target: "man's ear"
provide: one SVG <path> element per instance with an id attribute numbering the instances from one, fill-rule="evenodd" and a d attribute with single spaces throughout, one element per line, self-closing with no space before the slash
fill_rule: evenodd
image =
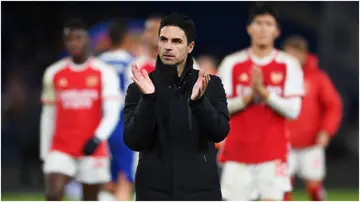
<path id="1" fill-rule="evenodd" d="M 191 53 L 193 51 L 195 44 L 194 40 L 193 42 L 192 42 L 187 46 L 188 48 L 188 53 Z"/>

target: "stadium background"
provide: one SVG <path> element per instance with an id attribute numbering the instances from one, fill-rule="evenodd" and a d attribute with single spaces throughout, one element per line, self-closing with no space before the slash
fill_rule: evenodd
<path id="1" fill-rule="evenodd" d="M 41 200 L 44 187 L 40 161 L 38 157 L 39 137 L 39 122 L 41 106 L 39 100 L 39 95 L 41 87 L 41 77 L 46 67 L 63 55 L 62 26 L 65 21 L 73 17 L 81 17 L 94 26 L 113 18 L 124 17 L 128 19 L 137 20 L 134 27 L 139 28 L 144 19 L 154 14 L 165 15 L 174 11 L 189 15 L 195 21 L 197 28 L 195 55 L 210 54 L 216 57 L 219 61 L 227 54 L 242 49 L 249 45 L 249 39 L 246 33 L 245 26 L 251 2 L 66 2 L 3 2 L 1 6 L 2 30 L 1 92 L 2 110 L 1 166 L 2 170 L 1 176 L 2 200 Z M 321 68 L 326 70 L 340 92 L 344 103 L 344 117 L 338 134 L 327 150 L 327 156 L 328 176 L 326 180 L 330 200 L 358 200 L 359 176 L 358 156 L 359 152 L 359 119 L 358 115 L 359 109 L 359 64 L 359 46 L 359 7 L 358 2 L 283 2 L 275 4 L 280 14 L 281 26 L 281 37 L 276 41 L 277 48 L 284 38 L 293 34 L 299 34 L 308 39 L 311 51 L 318 55 Z M 306 195 L 302 191 L 303 183 L 297 183 L 295 199 L 306 199 Z"/>

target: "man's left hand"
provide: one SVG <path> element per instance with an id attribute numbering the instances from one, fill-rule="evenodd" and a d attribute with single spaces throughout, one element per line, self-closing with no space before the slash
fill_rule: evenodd
<path id="1" fill-rule="evenodd" d="M 86 142 L 86 143 L 83 149 L 83 153 L 86 157 L 87 156 L 94 154 L 97 148 L 101 141 L 101 140 L 96 137 L 94 137 L 92 138 Z"/>
<path id="2" fill-rule="evenodd" d="M 207 87 L 210 80 L 210 75 L 204 71 L 202 70 L 200 70 L 198 76 L 198 78 L 195 84 L 194 85 L 192 92 L 191 99 L 192 100 L 194 101 L 197 100 L 203 96 L 205 92 Z"/>
<path id="3" fill-rule="evenodd" d="M 330 136 L 327 132 L 323 131 L 320 131 L 317 135 L 316 143 L 320 146 L 326 148 L 328 145 L 330 141 Z"/>

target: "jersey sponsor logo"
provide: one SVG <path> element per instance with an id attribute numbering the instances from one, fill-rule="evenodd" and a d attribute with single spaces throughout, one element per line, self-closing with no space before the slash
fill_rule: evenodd
<path id="1" fill-rule="evenodd" d="M 61 87 L 66 87 L 68 84 L 68 82 L 66 78 L 63 77 L 58 80 L 58 85 Z"/>
<path id="2" fill-rule="evenodd" d="M 86 85 L 89 87 L 94 87 L 98 85 L 99 81 L 99 79 L 95 76 L 90 76 L 86 78 Z"/>
<path id="3" fill-rule="evenodd" d="M 271 72 L 270 77 L 271 81 L 276 84 L 277 84 L 283 81 L 284 77 L 284 75 L 280 72 Z"/>
<path id="4" fill-rule="evenodd" d="M 58 93 L 58 97 L 64 109 L 91 109 L 95 100 L 99 99 L 99 95 L 98 91 L 90 89 L 81 90 L 77 90 L 71 89 L 73 90 L 67 90 L 59 91 Z"/>

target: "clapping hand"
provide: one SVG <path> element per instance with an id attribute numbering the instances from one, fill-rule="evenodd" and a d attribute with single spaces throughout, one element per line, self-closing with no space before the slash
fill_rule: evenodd
<path id="1" fill-rule="evenodd" d="M 151 94 L 155 92 L 155 88 L 154 85 L 148 75 L 147 71 L 144 68 L 141 72 L 139 69 L 137 66 L 138 65 L 133 64 L 131 69 L 132 73 L 131 79 L 132 77 L 132 79 L 139 88 L 142 93 L 145 94 Z"/>
<path id="2" fill-rule="evenodd" d="M 255 102 L 258 102 L 262 100 L 266 100 L 267 99 L 269 95 L 264 85 L 263 78 L 263 74 L 259 66 L 254 65 L 252 68 L 252 85 L 251 83 L 252 90 L 254 94 L 255 100 Z"/>
<path id="3" fill-rule="evenodd" d="M 257 66 L 254 65 L 252 68 L 252 84 L 253 90 L 257 91 L 261 88 L 263 87 L 263 75 L 261 69 Z"/>
<path id="4" fill-rule="evenodd" d="M 193 101 L 197 100 L 203 96 L 205 92 L 207 87 L 210 80 L 210 75 L 203 70 L 200 70 L 198 76 L 198 78 L 196 82 L 193 87 L 191 98 Z"/>

